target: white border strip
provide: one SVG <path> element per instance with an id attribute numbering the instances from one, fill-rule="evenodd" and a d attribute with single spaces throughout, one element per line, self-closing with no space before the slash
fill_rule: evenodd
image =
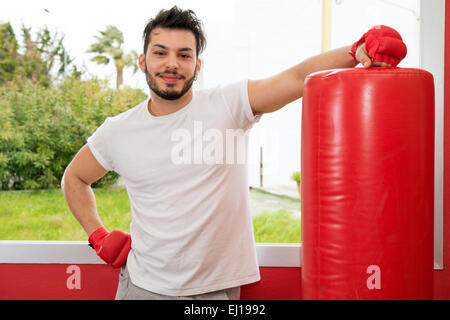
<path id="1" fill-rule="evenodd" d="M 257 244 L 256 247 L 259 266 L 268 267 L 301 267 L 301 244 Z"/>
<path id="2" fill-rule="evenodd" d="M 420 67 L 432 73 L 434 77 L 435 89 L 435 182 L 434 186 L 435 190 L 434 197 L 434 268 L 440 270 L 444 269 L 443 220 L 443 195 L 444 151 L 444 76 L 445 48 L 445 0 L 422 0 L 420 4 L 421 15 L 420 30 L 420 54 L 421 60 Z"/>
<path id="3" fill-rule="evenodd" d="M 0 264 L 100 264 L 105 264 L 96 254 L 94 250 L 85 241 L 0 241 Z M 301 267 L 301 244 L 257 244 L 256 247 L 258 262 L 261 267 Z"/>
<path id="4" fill-rule="evenodd" d="M 82 241 L 0 241 L 0 263 L 34 264 L 104 264 L 104 262 L 98 257 L 93 249 L 89 247 L 88 242 Z"/>

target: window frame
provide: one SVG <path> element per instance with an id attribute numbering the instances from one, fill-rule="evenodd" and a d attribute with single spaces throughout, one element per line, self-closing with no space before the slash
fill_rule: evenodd
<path id="1" fill-rule="evenodd" d="M 0 264 L 107 264 L 98 257 L 93 249 L 89 246 L 87 241 L 26 241 L 4 240 L 0 242 Z M 273 244 L 257 243 L 256 248 L 258 263 L 260 267 L 301 267 L 301 244 Z"/>
<path id="2" fill-rule="evenodd" d="M 434 270 L 444 270 L 444 261 L 443 256 L 444 252 L 443 197 L 444 143 L 444 76 L 445 48 L 445 0 L 431 1 L 420 0 L 420 68 L 432 73 L 435 80 L 435 183 L 434 206 Z M 79 241 L 0 241 L 0 263 L 103 263 L 87 245 L 87 242 Z M 301 244 L 270 244 L 256 243 L 259 266 L 301 267 Z M 430 48 L 440 48 L 440 50 L 430 50 Z"/>
<path id="3" fill-rule="evenodd" d="M 434 211 L 434 270 L 444 270 L 444 243 L 443 234 L 444 230 L 443 219 L 444 210 L 443 206 L 444 172 L 444 78 L 445 52 L 445 0 L 429 1 L 420 0 L 420 68 L 428 71 L 432 73 L 434 77 L 435 89 L 435 148 Z"/>

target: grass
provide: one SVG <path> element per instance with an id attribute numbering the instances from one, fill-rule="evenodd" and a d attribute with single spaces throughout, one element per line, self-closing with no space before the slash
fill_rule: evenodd
<path id="1" fill-rule="evenodd" d="M 6 191 L 0 192 L 0 240 L 53 240 L 86 241 L 87 237 L 83 229 L 72 215 L 60 189 L 52 190 L 20 191 Z M 254 230 L 256 242 L 265 243 L 299 243 L 301 240 L 299 216 L 292 213 L 292 208 L 298 205 L 291 200 L 280 198 L 279 204 L 271 199 L 271 204 L 276 204 L 267 211 L 263 211 L 262 199 L 270 196 L 256 190 L 252 190 L 250 196 L 251 202 L 257 205 L 258 211 L 253 217 Z M 98 211 L 103 222 L 109 230 L 117 229 L 124 230 L 129 230 L 130 218 L 130 210 L 128 196 L 125 189 L 117 188 L 94 189 L 96 197 Z"/>
<path id="2" fill-rule="evenodd" d="M 270 213 L 264 212 L 253 217 L 253 223 L 255 238 L 256 243 L 301 243 L 301 236 L 300 217 L 294 217 L 291 213 L 284 209 L 283 209 L 274 213 Z"/>

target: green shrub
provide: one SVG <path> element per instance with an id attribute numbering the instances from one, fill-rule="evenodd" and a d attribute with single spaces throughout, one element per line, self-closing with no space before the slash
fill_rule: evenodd
<path id="1" fill-rule="evenodd" d="M 59 84 L 53 87 L 46 87 L 33 82 L 27 79 L 17 80 L 3 84 L 0 89 L 0 181 L 2 190 L 43 189 L 58 187 L 65 169 L 81 147 L 86 143 L 86 139 L 102 124 L 106 117 L 116 115 L 134 106 L 145 99 L 145 94 L 139 89 L 126 88 L 119 90 L 113 90 L 107 87 L 107 82 L 94 79 L 84 81 L 74 78 L 66 78 Z M 97 182 L 94 186 L 108 185 L 115 182 L 118 176 L 114 173 L 108 173 L 104 178 Z"/>
<path id="2" fill-rule="evenodd" d="M 295 181 L 296 182 L 300 182 L 301 180 L 301 172 L 299 171 L 294 172 L 291 176 L 291 180 Z"/>

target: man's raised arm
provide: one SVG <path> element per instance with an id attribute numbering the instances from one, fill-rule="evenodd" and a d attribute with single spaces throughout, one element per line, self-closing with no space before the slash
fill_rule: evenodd
<path id="1" fill-rule="evenodd" d="M 324 70 L 340 68 L 352 68 L 361 62 L 365 68 L 374 67 L 387 67 L 396 66 L 406 55 L 406 47 L 397 31 L 391 28 L 384 26 L 376 26 L 371 29 L 358 41 L 351 46 L 347 46 L 329 51 L 312 57 L 305 60 L 297 65 L 269 78 L 260 80 L 249 80 L 248 85 L 248 91 L 249 99 L 252 110 L 255 115 L 273 112 L 294 101 L 302 97 L 304 82 L 307 76 L 312 73 Z"/>

